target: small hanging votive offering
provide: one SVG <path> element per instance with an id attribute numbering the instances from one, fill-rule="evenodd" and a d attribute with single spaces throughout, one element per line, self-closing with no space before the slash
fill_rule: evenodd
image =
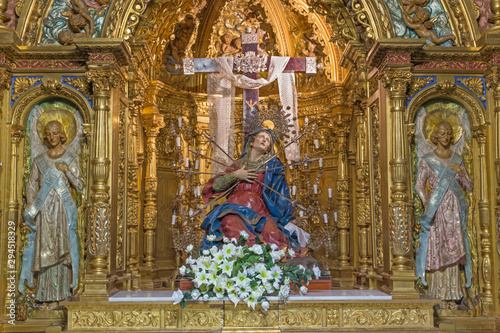
<path id="1" fill-rule="evenodd" d="M 321 157 L 319 160 L 319 168 L 322 168 L 323 166 L 323 160 Z"/>
<path id="2" fill-rule="evenodd" d="M 180 129 L 182 126 L 182 122 L 183 120 L 181 116 L 179 116 L 178 119 L 178 125 Z"/>
<path id="3" fill-rule="evenodd" d="M 324 223 L 327 224 L 328 224 L 328 216 L 325 212 L 323 215 L 324 219 Z"/>
<path id="4" fill-rule="evenodd" d="M 193 209 L 191 207 L 189 210 L 189 217 L 192 217 L 194 213 Z"/>
<path id="5" fill-rule="evenodd" d="M 337 212 L 334 212 L 334 221 L 337 222 Z"/>
<path id="6" fill-rule="evenodd" d="M 296 187 L 294 184 L 292 187 L 292 195 L 295 196 L 296 194 Z"/>
<path id="7" fill-rule="evenodd" d="M 185 167 L 188 168 L 189 166 L 189 159 L 187 156 L 185 159 Z"/>
<path id="8" fill-rule="evenodd" d="M 179 147 L 181 146 L 181 139 L 178 135 L 176 138 L 176 146 Z"/>
<path id="9" fill-rule="evenodd" d="M 332 198 L 333 191 L 331 187 L 329 185 L 328 190 L 328 198 L 332 199 L 330 198 Z"/>
<path id="10" fill-rule="evenodd" d="M 304 120 L 304 124 L 306 128 L 308 126 L 308 122 L 309 122 L 307 115 Z"/>
<path id="11" fill-rule="evenodd" d="M 199 169 L 199 165 L 200 161 L 198 159 L 196 160 L 195 161 L 195 169 L 198 170 Z"/>
<path id="12" fill-rule="evenodd" d="M 172 225 L 176 225 L 175 224 L 177 217 L 175 214 L 173 215 L 172 216 Z"/>
<path id="13" fill-rule="evenodd" d="M 318 139 L 314 139 L 314 141 L 315 149 L 319 149 L 319 140 Z"/>
<path id="14" fill-rule="evenodd" d="M 303 217 L 304 216 L 304 212 L 302 211 L 300 211 L 299 214 L 300 217 Z"/>
<path id="15" fill-rule="evenodd" d="M 201 196 L 201 187 L 199 184 L 196 188 L 197 192 L 197 197 Z"/>
<path id="16" fill-rule="evenodd" d="M 318 187 L 315 183 L 313 186 L 313 188 L 314 194 L 318 194 Z"/>
<path id="17" fill-rule="evenodd" d="M 179 196 L 182 196 L 184 191 L 184 185 L 181 185 L 179 191 Z"/>

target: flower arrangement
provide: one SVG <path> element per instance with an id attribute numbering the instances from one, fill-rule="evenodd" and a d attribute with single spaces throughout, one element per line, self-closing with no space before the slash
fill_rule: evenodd
<path id="1" fill-rule="evenodd" d="M 245 302 L 254 309 L 257 304 L 261 303 L 263 309 L 267 311 L 270 307 L 266 296 L 275 293 L 283 300 L 287 301 L 291 289 L 298 291 L 302 295 L 306 293 L 308 281 L 315 275 L 317 280 L 321 273 L 319 268 L 315 266 L 312 271 L 307 269 L 302 265 L 292 266 L 285 266 L 286 251 L 273 244 L 264 244 L 257 241 L 253 246 L 243 245 L 248 238 L 248 233 L 242 231 L 238 240 L 224 237 L 222 247 L 213 246 L 210 250 L 203 250 L 202 254 L 198 251 L 196 260 L 191 254 L 186 261 L 186 266 L 180 267 L 180 274 L 192 277 L 194 285 L 189 292 L 179 290 L 173 293 L 174 305 L 179 303 L 183 308 L 186 304 L 186 300 L 192 299 L 205 301 L 212 297 L 222 298 L 227 296 L 236 306 L 240 300 Z M 295 257 L 294 249 L 288 249 L 288 257 Z M 193 245 L 188 245 L 187 252 L 193 252 Z"/>

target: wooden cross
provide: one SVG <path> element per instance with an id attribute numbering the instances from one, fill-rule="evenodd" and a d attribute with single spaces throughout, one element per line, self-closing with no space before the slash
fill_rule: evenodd
<path id="1" fill-rule="evenodd" d="M 258 49 L 259 38 L 257 33 L 249 33 L 241 35 L 242 45 L 242 56 L 236 55 L 232 71 L 238 70 L 242 71 L 244 75 L 252 79 L 258 79 L 258 72 L 269 70 L 270 57 L 267 57 L 267 62 L 259 64 L 259 60 Z M 183 63 L 184 75 L 193 75 L 196 73 L 203 73 L 218 72 L 211 58 L 184 58 Z M 287 72 L 294 72 L 317 73 L 316 57 L 291 57 L 284 70 Z M 258 107 L 259 93 L 259 89 L 243 89 L 243 121 L 244 131 L 246 134 L 246 119 L 251 112 Z"/>

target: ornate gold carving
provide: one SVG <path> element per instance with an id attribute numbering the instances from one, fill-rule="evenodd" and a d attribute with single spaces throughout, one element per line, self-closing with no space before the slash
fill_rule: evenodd
<path id="1" fill-rule="evenodd" d="M 223 326 L 223 310 L 218 311 L 196 310 L 189 310 L 187 307 L 182 313 L 182 328 L 208 328 L 212 327 L 214 328 Z"/>
<path id="2" fill-rule="evenodd" d="M 322 322 L 322 318 L 321 309 L 304 309 L 299 308 L 292 310 L 287 310 L 281 311 L 279 317 L 279 321 L 281 326 L 306 326 L 310 327 L 315 326 L 321 326 Z"/>
<path id="3" fill-rule="evenodd" d="M 65 82 L 74 87 L 84 95 L 87 99 L 91 99 L 92 98 L 90 88 L 88 81 L 85 77 L 79 77 L 75 78 L 65 78 L 64 81 Z"/>
<path id="4" fill-rule="evenodd" d="M 178 311 L 176 310 L 165 310 L 165 327 L 177 327 L 177 321 Z"/>
<path id="5" fill-rule="evenodd" d="M 87 81 L 93 85 L 93 90 L 100 93 L 104 93 L 109 92 L 112 88 L 116 88 L 120 82 L 121 78 L 119 74 L 112 69 L 100 68 L 99 69 L 86 72 Z"/>
<path id="6" fill-rule="evenodd" d="M 407 98 L 408 100 L 425 86 L 435 80 L 433 77 L 412 77 L 411 80 L 410 84 Z"/>
<path id="7" fill-rule="evenodd" d="M 243 310 L 238 308 L 232 309 L 225 308 L 224 313 L 224 326 L 229 327 L 270 327 L 279 325 L 279 319 L 278 310 L 271 308 L 266 312 L 260 309 L 254 310 Z"/>
<path id="8" fill-rule="evenodd" d="M 343 311 L 343 327 L 353 327 L 368 326 L 372 327 L 379 326 L 396 326 L 419 325 L 426 325 L 429 321 L 428 317 L 430 313 L 417 309 L 385 309 L 355 310 L 347 309 Z"/>
<path id="9" fill-rule="evenodd" d="M 338 326 L 340 325 L 339 314 L 339 310 L 337 309 L 328 309 L 327 312 L 327 326 Z"/>
<path id="10" fill-rule="evenodd" d="M 110 210 L 109 204 L 99 202 L 89 205 L 89 227 L 88 238 L 89 246 L 88 244 L 89 253 L 94 256 L 99 256 L 106 257 L 109 251 L 110 231 Z"/>
<path id="11" fill-rule="evenodd" d="M 412 73 L 408 71 L 386 71 L 382 79 L 384 87 L 388 90 L 390 96 L 403 95 L 403 97 L 406 93 L 408 85 L 412 77 Z"/>
<path id="12" fill-rule="evenodd" d="M 159 310 L 144 310 L 123 311 L 116 310 L 110 311 L 75 311 L 72 315 L 72 324 L 74 328 L 103 328 L 107 327 L 132 328 L 160 328 L 160 314 Z"/>
<path id="13" fill-rule="evenodd" d="M 372 145 L 373 169 L 374 174 L 373 178 L 374 200 L 374 214 L 375 222 L 376 244 L 377 251 L 376 258 L 376 267 L 383 267 L 384 263 L 383 258 L 384 258 L 383 243 L 384 245 L 383 234 L 382 207 L 381 196 L 381 177 L 382 177 L 380 165 L 381 165 L 380 154 L 380 141 L 379 118 L 379 108 L 378 104 L 374 104 L 371 108 Z"/>
<path id="14" fill-rule="evenodd" d="M 462 83 L 462 84 L 468 88 L 477 95 L 483 103 L 486 99 L 484 85 L 482 79 L 478 77 L 470 77 L 468 78 L 458 78 L 457 81 Z"/>
<path id="15" fill-rule="evenodd" d="M 14 81 L 13 87 L 13 91 L 11 99 L 13 101 L 17 99 L 21 94 L 33 86 L 34 84 L 42 81 L 41 78 L 31 77 L 16 77 Z"/>
<path id="16" fill-rule="evenodd" d="M 391 204 L 390 216 L 391 228 L 391 242 L 393 254 L 396 256 L 400 256 L 408 254 L 410 250 L 411 240 L 411 216 L 410 205 L 407 203 L 396 202 Z"/>

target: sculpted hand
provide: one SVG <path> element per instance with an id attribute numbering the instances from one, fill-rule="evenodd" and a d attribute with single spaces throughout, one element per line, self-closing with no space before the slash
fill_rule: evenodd
<path id="1" fill-rule="evenodd" d="M 68 165 L 64 162 L 60 163 L 61 162 L 56 162 L 55 165 L 57 169 L 65 173 L 69 170 L 69 169 Z"/>
<path id="2" fill-rule="evenodd" d="M 258 176 L 255 170 L 246 170 L 246 165 L 244 166 L 238 170 L 233 173 L 235 177 L 243 181 L 245 181 L 249 183 L 253 183 L 254 180 L 257 179 Z"/>
<path id="3" fill-rule="evenodd" d="M 450 169 L 459 174 L 460 172 L 461 174 L 462 170 L 458 164 L 456 163 L 449 163 L 447 164 Z"/>
<path id="4" fill-rule="evenodd" d="M 290 221 L 290 223 L 294 224 L 295 225 L 300 228 L 305 229 L 307 228 L 308 224 L 308 222 L 307 217 L 303 216 L 305 217 L 300 217 Z"/>

